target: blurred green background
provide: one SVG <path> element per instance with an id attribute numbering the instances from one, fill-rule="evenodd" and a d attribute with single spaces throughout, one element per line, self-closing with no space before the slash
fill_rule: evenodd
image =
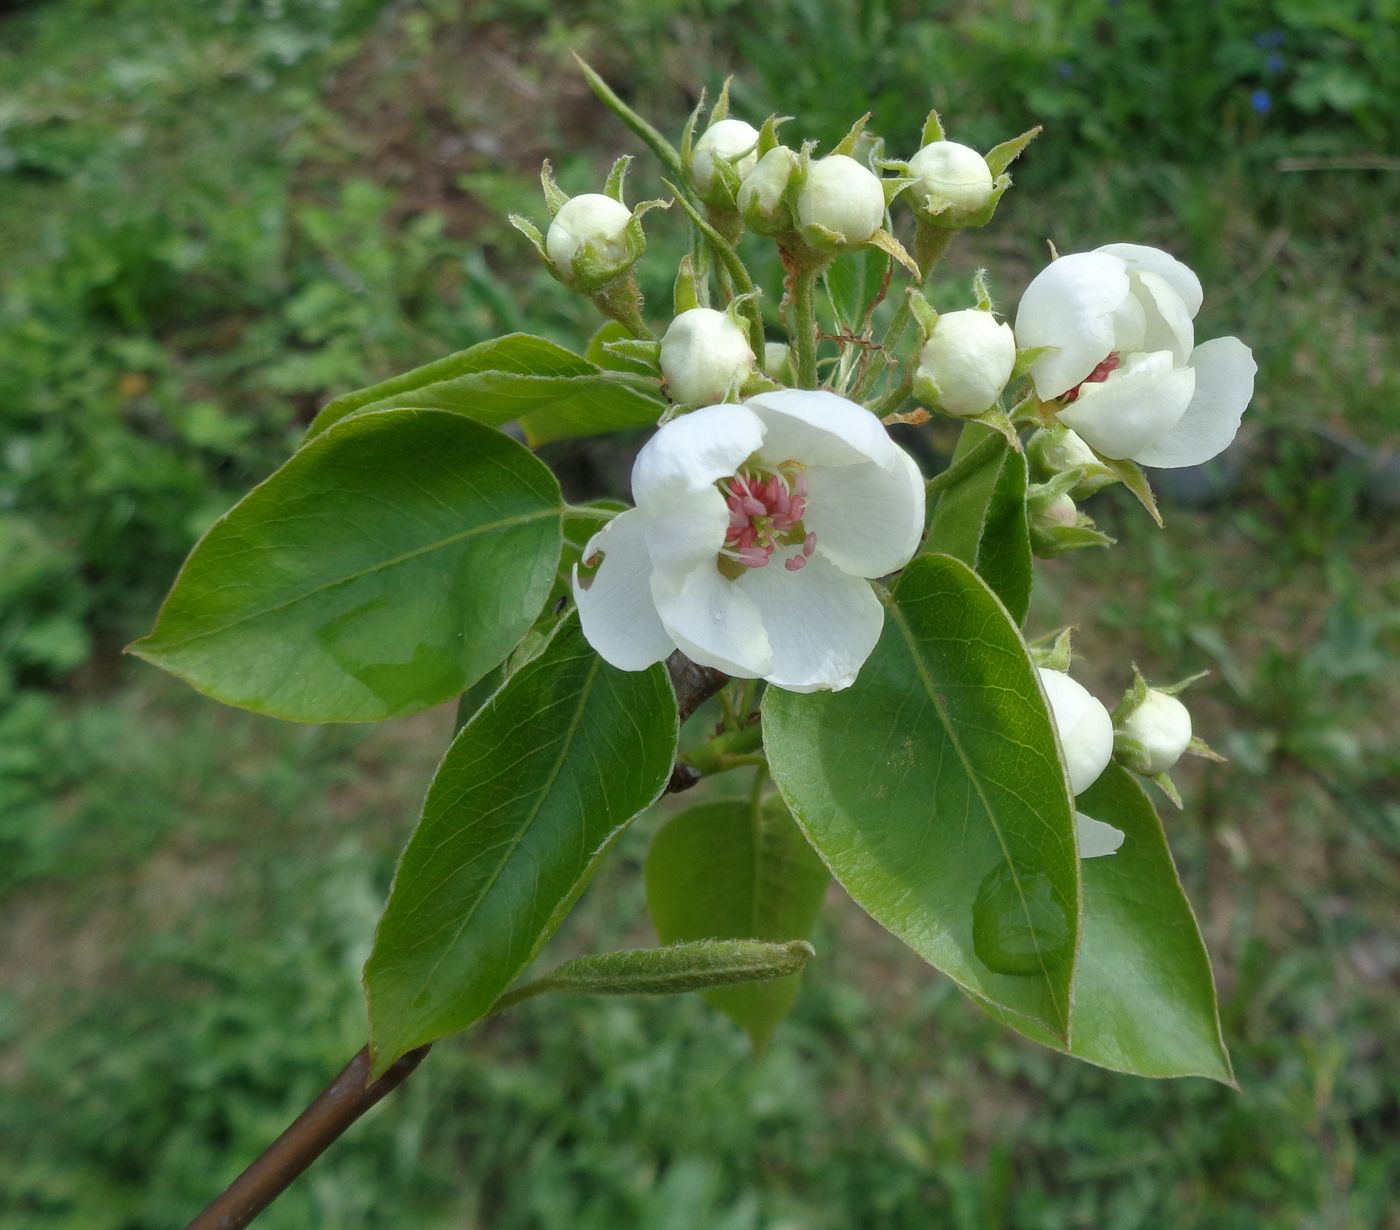
<path id="1" fill-rule="evenodd" d="M 592 310 L 562 294 L 503 220 L 510 208 L 543 217 L 535 174 L 548 153 L 569 191 L 595 189 L 607 160 L 635 144 L 584 88 L 566 53 L 577 48 L 666 130 L 730 71 L 740 115 L 795 114 L 792 133 L 832 140 L 867 108 L 894 153 L 910 153 L 926 109 L 939 106 L 954 138 L 982 147 L 1043 121 L 993 226 L 956 242 L 934 298 L 958 301 L 978 263 L 1009 307 L 1054 241 L 1063 252 L 1123 239 L 1165 246 L 1197 268 L 1208 291 L 1199 334 L 1238 333 L 1261 359 L 1259 394 L 1227 463 L 1163 488 L 1166 532 L 1110 491 L 1091 510 L 1123 544 L 1044 567 L 1031 630 L 1075 622 L 1081 674 L 1111 701 L 1135 660 L 1160 679 L 1212 669 L 1194 704 L 1198 727 L 1232 763 L 1191 766 L 1168 829 L 1215 961 L 1241 1092 L 1194 1080 L 1155 1084 L 1074 1064 L 1006 1034 L 841 898 L 831 900 L 797 1009 L 761 1062 L 703 1002 L 540 1000 L 436 1049 L 420 1075 L 349 1135 L 263 1218 L 266 1227 L 815 1230 L 846 1228 L 1400 1227 L 1400 526 L 1400 248 L 1400 0 L 1045 0 L 1004 4 L 885 0 L 421 0 L 34 0 L 0 7 L 0 1225 L 139 1230 L 182 1224 L 292 1117 L 364 1038 L 358 975 L 395 858 L 451 726 L 447 711 L 371 729 L 295 728 L 223 709 L 121 656 L 201 528 L 294 446 L 300 426 L 326 397 L 511 328 L 582 344 Z M 651 820 L 625 840 L 556 945 L 559 953 L 649 942 L 638 875 Z M 681 244 L 677 220 L 652 214 L 648 290 L 662 304 Z M 602 489 L 625 475 L 625 455 L 606 445 L 562 457 L 575 481 Z M 642 160 L 637 190 L 657 195 L 655 168 Z"/>

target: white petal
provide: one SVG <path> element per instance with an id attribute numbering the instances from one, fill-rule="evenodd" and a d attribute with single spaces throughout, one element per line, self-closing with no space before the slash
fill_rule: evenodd
<path id="1" fill-rule="evenodd" d="M 1147 351 L 1167 350 L 1171 352 L 1177 365 L 1185 365 L 1194 345 L 1194 331 L 1191 315 L 1181 297 L 1165 279 L 1151 272 L 1138 272 L 1132 278 L 1134 297 L 1140 300 L 1144 308 L 1144 336 L 1141 345 L 1132 349 Z"/>
<path id="2" fill-rule="evenodd" d="M 1078 851 L 1081 858 L 1094 858 L 1113 854 L 1122 846 L 1125 836 L 1123 832 L 1105 823 L 1092 818 L 1077 811 L 1075 816 Z"/>
<path id="3" fill-rule="evenodd" d="M 651 594 L 666 632 L 692 661 L 740 677 L 755 678 L 764 676 L 772 666 L 772 651 L 758 609 L 737 582 L 725 578 L 713 564 L 705 564 L 680 578 L 655 571 L 651 577 Z"/>
<path id="4" fill-rule="evenodd" d="M 878 578 L 905 566 L 917 548 L 925 525 L 925 480 L 911 457 L 896 445 L 896 460 L 890 470 L 870 463 L 831 467 L 815 466 L 807 471 L 809 494 L 804 526 L 816 534 L 816 550 L 845 572 L 858 577 Z"/>
<path id="5" fill-rule="evenodd" d="M 1115 347 L 1114 315 L 1130 295 L 1128 269 L 1119 258 L 1099 252 L 1069 254 L 1056 260 L 1033 279 L 1019 303 L 1014 330 L 1019 348 L 1056 347 L 1031 365 L 1030 371 L 1039 397 L 1048 401 L 1081 383 Z"/>
<path id="6" fill-rule="evenodd" d="M 671 499 L 678 491 L 697 491 L 735 473 L 739 466 L 763 444 L 763 426 L 758 417 L 742 405 L 724 404 L 700 408 L 668 422 L 657 431 L 639 453 L 632 471 L 633 497 L 639 508 Z"/>
<path id="7" fill-rule="evenodd" d="M 1060 739 L 1072 794 L 1077 795 L 1088 789 L 1101 774 L 1112 758 L 1114 734 L 1112 720 L 1106 708 L 1079 683 L 1063 672 L 1040 668 L 1038 674 L 1046 695 Z"/>
<path id="8" fill-rule="evenodd" d="M 1209 340 L 1194 349 L 1189 362 L 1196 374 L 1195 395 L 1173 428 L 1133 455 L 1141 464 L 1161 468 L 1176 468 L 1201 464 L 1222 452 L 1233 440 L 1252 395 L 1257 367 L 1249 348 L 1233 336 Z"/>
<path id="9" fill-rule="evenodd" d="M 1115 256 L 1122 260 L 1132 269 L 1156 274 L 1168 282 L 1183 301 L 1190 317 L 1194 319 L 1203 301 L 1203 292 L 1199 279 L 1189 267 L 1162 250 L 1142 245 L 1123 243 L 1102 245 L 1097 251 Z"/>
<path id="10" fill-rule="evenodd" d="M 643 534 L 643 520 L 635 509 L 618 514 L 588 542 L 582 556 L 586 560 L 601 551 L 604 558 L 585 589 L 580 585 L 577 565 L 573 571 L 573 593 L 586 639 L 606 662 L 622 670 L 639 670 L 668 657 L 675 647 L 663 627 L 651 597 L 649 581 L 652 567 Z"/>
<path id="11" fill-rule="evenodd" d="M 763 675 L 772 685 L 796 692 L 839 690 L 850 686 L 879 639 L 883 624 L 884 609 L 867 581 L 850 576 L 819 556 L 813 556 L 800 571 L 787 572 L 777 555 L 766 568 L 750 570 L 736 582 L 757 605 L 772 648 L 772 665 Z"/>
<path id="12" fill-rule="evenodd" d="M 1115 459 L 1138 458 L 1141 450 L 1170 431 L 1182 417 L 1193 397 L 1196 373 L 1189 367 L 1174 368 L 1168 351 L 1130 357 L 1127 363 L 1102 382 L 1083 385 L 1076 400 L 1059 411 L 1059 418 L 1102 455 Z"/>
<path id="13" fill-rule="evenodd" d="M 658 569 L 673 574 L 681 574 L 706 564 L 713 565 L 726 537 L 730 513 L 724 497 L 716 486 L 709 484 L 698 490 L 674 490 L 670 497 L 653 500 L 643 509 L 646 541 L 653 565 Z"/>
<path id="14" fill-rule="evenodd" d="M 882 466 L 892 466 L 896 446 L 878 417 L 861 405 L 828 391 L 786 389 L 750 397 L 744 404 L 760 418 L 766 431 L 760 457 L 771 465 L 794 459 L 808 465 L 838 466 L 870 461 Z"/>

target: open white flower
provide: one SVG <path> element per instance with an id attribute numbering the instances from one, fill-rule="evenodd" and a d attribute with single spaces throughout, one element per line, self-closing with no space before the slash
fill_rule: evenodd
<path id="1" fill-rule="evenodd" d="M 1093 785 L 1112 759 L 1114 742 L 1113 722 L 1105 706 L 1069 675 L 1061 671 L 1039 668 L 1038 672 L 1060 739 L 1072 794 L 1077 796 Z M 1121 846 L 1125 834 L 1111 826 L 1077 811 L 1075 815 L 1079 854 L 1085 858 L 1112 854 Z"/>
<path id="2" fill-rule="evenodd" d="M 700 664 L 795 691 L 837 690 L 849 686 L 880 636 L 884 612 L 868 581 L 901 568 L 917 549 L 924 522 L 924 481 L 914 461 L 894 443 L 875 414 L 855 403 L 826 391 L 779 390 L 735 404 L 710 405 L 666 423 L 641 450 L 631 476 L 636 508 L 619 514 L 587 544 L 572 586 L 586 637 L 604 659 L 620 669 L 641 670 L 678 649 Z"/>
<path id="3" fill-rule="evenodd" d="M 1195 345 L 1193 321 L 1202 303 L 1202 288 L 1194 272 L 1159 249 L 1130 244 L 1109 244 L 1092 252 L 1069 254 L 1054 261 L 1030 283 L 1020 303 L 1015 324 L 1016 341 L 1023 348 L 1051 347 L 1029 369 L 1038 395 L 1043 401 L 1062 400 L 1059 418 L 1102 455 L 1168 469 L 1196 465 L 1216 456 L 1233 441 L 1252 394 L 1256 366 L 1249 348 L 1232 336 Z"/>

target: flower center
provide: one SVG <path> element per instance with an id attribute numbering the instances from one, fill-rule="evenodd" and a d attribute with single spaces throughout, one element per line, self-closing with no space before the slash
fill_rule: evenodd
<path id="1" fill-rule="evenodd" d="M 1116 370 L 1122 362 L 1122 356 L 1117 352 L 1112 352 L 1101 362 L 1094 369 L 1081 383 L 1063 395 L 1062 400 L 1066 403 L 1070 403 L 1076 400 L 1085 384 L 1100 383 L 1107 380 L 1110 374 Z"/>
<path id="2" fill-rule="evenodd" d="M 798 548 L 783 561 L 787 571 L 800 571 L 815 550 L 816 535 L 803 527 L 808 491 L 802 465 L 789 460 L 774 468 L 751 463 L 717 484 L 729 510 L 729 523 L 724 543 L 716 562 L 721 573 L 733 580 L 743 575 L 745 569 L 765 567 L 782 546 Z"/>

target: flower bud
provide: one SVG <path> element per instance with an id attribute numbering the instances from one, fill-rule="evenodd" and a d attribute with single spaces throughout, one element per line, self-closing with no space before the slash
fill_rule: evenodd
<path id="1" fill-rule="evenodd" d="M 572 198 L 563 203 L 550 223 L 545 242 L 546 252 L 561 278 L 577 289 L 591 291 L 620 276 L 638 259 L 645 247 L 639 224 L 634 225 L 633 213 L 626 205 L 604 194 L 586 193 Z"/>
<path id="2" fill-rule="evenodd" d="M 1183 703 L 1165 691 L 1148 687 L 1143 699 L 1120 717 L 1117 729 L 1116 748 L 1124 765 L 1145 776 L 1153 777 L 1171 770 L 1190 746 L 1192 739 L 1192 725 L 1189 712 Z"/>
<path id="3" fill-rule="evenodd" d="M 1053 716 L 1064 755 L 1072 794 L 1079 795 L 1096 781 L 1113 756 L 1114 733 L 1112 720 L 1103 704 L 1066 673 L 1038 667 L 1038 674 Z"/>
<path id="4" fill-rule="evenodd" d="M 853 246 L 866 243 L 883 224 L 885 209 L 885 194 L 880 178 L 850 156 L 834 154 L 811 163 L 795 204 L 801 228 L 820 228 L 810 237 L 818 247 L 833 242 Z"/>
<path id="5" fill-rule="evenodd" d="M 1003 322 L 997 322 L 990 312 L 974 308 L 941 315 L 920 352 L 915 378 L 915 390 L 919 396 L 956 415 L 977 415 L 993 407 L 1008 382 L 1016 360 L 1016 348 L 1011 328 Z"/>
<path id="6" fill-rule="evenodd" d="M 1030 437 L 1026 447 L 1027 458 L 1035 476 L 1043 481 L 1072 470 L 1079 470 L 1083 476 L 1069 493 L 1078 499 L 1084 499 L 1114 482 L 1118 481 L 1112 470 L 1099 460 L 1081 437 L 1066 426 L 1039 429 Z"/>
<path id="7" fill-rule="evenodd" d="M 758 130 L 745 121 L 726 118 L 711 125 L 695 143 L 691 160 L 691 175 L 699 196 L 709 204 L 733 206 L 732 197 L 727 200 L 722 179 L 716 172 L 716 161 L 720 160 L 732 166 L 736 179 L 743 179 L 753 168 L 757 160 L 756 146 L 759 136 Z"/>
<path id="8" fill-rule="evenodd" d="M 922 209 L 931 196 L 935 207 L 944 202 L 950 203 L 945 216 L 956 218 L 972 214 L 983 207 L 993 194 L 994 184 L 990 168 L 982 155 L 968 146 L 940 139 L 924 146 L 908 162 L 909 173 L 916 180 L 909 190 L 911 200 Z"/>
<path id="9" fill-rule="evenodd" d="M 769 341 L 765 345 L 762 367 L 763 374 L 783 385 L 794 383 L 793 371 L 791 363 L 792 357 L 790 348 L 786 343 Z"/>
<path id="10" fill-rule="evenodd" d="M 792 230 L 792 214 L 784 198 L 799 161 L 795 152 L 784 146 L 777 146 L 765 153 L 745 177 L 737 195 L 737 207 L 746 225 L 757 233 L 770 235 Z"/>
<path id="11" fill-rule="evenodd" d="M 723 402 L 753 374 L 756 361 L 745 331 L 720 310 L 696 308 L 680 314 L 674 319 L 661 340 L 659 361 L 671 400 L 678 404 L 700 406 Z"/>

